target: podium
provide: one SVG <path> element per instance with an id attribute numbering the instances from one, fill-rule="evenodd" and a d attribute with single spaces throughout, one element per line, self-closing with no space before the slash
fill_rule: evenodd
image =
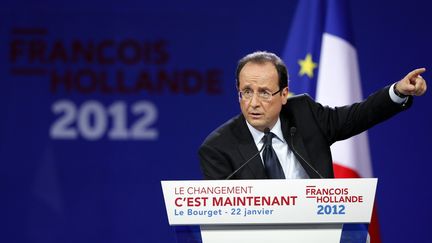
<path id="1" fill-rule="evenodd" d="M 242 242 L 259 243 L 266 242 L 270 243 L 285 242 L 330 242 L 340 242 L 343 224 L 352 223 L 369 223 L 371 218 L 377 182 L 376 178 L 368 179 L 316 179 L 294 180 L 246 180 L 182 181 L 161 181 L 169 224 L 173 226 L 199 225 L 202 243 L 219 243 Z"/>

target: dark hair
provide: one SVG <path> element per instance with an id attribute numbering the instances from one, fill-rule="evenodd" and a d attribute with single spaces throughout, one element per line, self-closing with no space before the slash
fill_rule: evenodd
<path id="1" fill-rule="evenodd" d="M 249 62 L 263 64 L 267 62 L 272 63 L 275 67 L 277 71 L 279 79 L 279 87 L 280 89 L 284 88 L 288 86 L 288 72 L 286 66 L 280 57 L 273 53 L 265 51 L 256 51 L 245 56 L 239 60 L 236 70 L 236 85 L 238 89 L 239 87 L 239 75 L 243 67 Z"/>

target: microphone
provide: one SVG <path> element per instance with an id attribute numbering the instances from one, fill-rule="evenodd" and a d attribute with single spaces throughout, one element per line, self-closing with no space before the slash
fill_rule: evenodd
<path id="1" fill-rule="evenodd" d="M 324 178 L 312 165 L 299 154 L 296 150 L 294 146 L 293 139 L 294 136 L 296 131 L 296 127 L 292 127 L 290 128 L 291 140 L 290 138 L 291 143 L 292 151 L 304 161 L 321 179 L 325 179 Z"/>
<path id="2" fill-rule="evenodd" d="M 267 146 L 263 145 L 260 150 L 256 153 L 250 158 L 245 162 L 238 168 L 228 176 L 224 179 L 227 180 L 231 179 L 238 171 L 239 171 L 245 166 L 253 159 L 261 153 L 262 151 L 262 150 Z M 268 127 L 264 129 L 265 136 L 266 135 L 268 135 L 270 131 L 270 129 Z"/>

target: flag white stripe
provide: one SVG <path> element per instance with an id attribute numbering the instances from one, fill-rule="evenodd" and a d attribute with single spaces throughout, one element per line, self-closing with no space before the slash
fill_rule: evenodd
<path id="1" fill-rule="evenodd" d="M 321 103 L 332 107 L 350 104 L 362 100 L 362 95 L 356 49 L 350 43 L 339 37 L 324 32 L 321 50 L 321 55 L 317 85 L 316 100 Z M 331 148 L 334 162 L 351 169 L 355 171 L 362 177 L 372 177 L 372 171 L 367 132 L 365 132 L 349 139 L 335 143 Z"/>

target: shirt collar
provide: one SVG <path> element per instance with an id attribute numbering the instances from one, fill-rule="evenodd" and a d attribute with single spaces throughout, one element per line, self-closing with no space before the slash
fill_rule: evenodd
<path id="1" fill-rule="evenodd" d="M 252 135 L 255 143 L 257 145 L 261 143 L 262 143 L 262 139 L 265 133 L 258 130 L 248 123 L 247 119 L 246 121 L 246 125 L 247 123 L 248 128 Z M 276 123 L 270 131 L 271 132 L 275 134 L 278 139 L 284 143 L 285 143 L 285 139 L 284 141 L 281 125 L 280 119 L 279 117 Z"/>

